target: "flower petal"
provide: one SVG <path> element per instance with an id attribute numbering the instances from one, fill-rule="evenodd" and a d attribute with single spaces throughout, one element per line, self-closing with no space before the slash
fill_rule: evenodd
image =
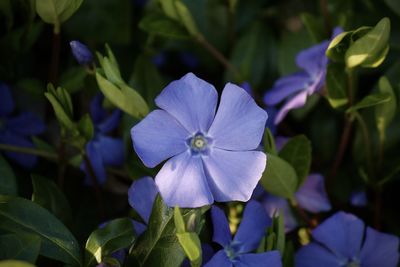
<path id="1" fill-rule="evenodd" d="M 186 140 L 189 136 L 189 133 L 170 115 L 166 112 L 161 110 L 155 110 L 149 114 L 140 122 L 131 129 L 131 135 L 134 148 L 139 157 L 147 167 L 154 167 L 163 161 L 182 152 L 187 149 Z"/>
<path id="2" fill-rule="evenodd" d="M 14 109 L 14 103 L 11 92 L 9 88 L 6 84 L 0 82 L 0 117 L 2 117 L 10 114 Z"/>
<path id="3" fill-rule="evenodd" d="M 275 118 L 275 124 L 279 124 L 284 118 L 290 110 L 297 108 L 299 108 L 305 105 L 307 99 L 307 95 L 308 95 L 307 91 L 303 91 L 287 101 L 286 102 L 281 108 Z"/>
<path id="4" fill-rule="evenodd" d="M 164 201 L 168 206 L 177 206 L 184 208 L 195 208 L 213 203 L 214 199 L 208 186 L 204 170 L 203 164 L 199 156 L 192 156 L 188 150 L 167 161 L 156 176 L 155 180 Z"/>
<path id="5" fill-rule="evenodd" d="M 256 249 L 258 246 L 266 231 L 266 229 L 271 223 L 271 219 L 269 218 L 261 204 L 256 201 L 250 200 L 244 209 L 243 218 L 240 224 L 237 232 L 234 238 L 234 242 L 240 243 L 240 251 L 243 253 L 247 253 Z"/>
<path id="6" fill-rule="evenodd" d="M 115 166 L 119 166 L 123 165 L 124 159 L 124 147 L 122 139 L 113 138 L 100 134 L 99 134 L 96 141 L 95 140 L 95 144 L 98 150 L 101 154 L 103 161 L 105 165 Z"/>
<path id="7" fill-rule="evenodd" d="M 357 217 L 349 213 L 342 212 L 338 212 L 326 220 L 315 229 L 313 230 L 312 235 L 317 241 L 324 245 L 340 258 L 350 259 L 358 255 L 361 248 L 361 244 L 364 230 L 364 223 Z"/>
<path id="8" fill-rule="evenodd" d="M 210 188 L 216 201 L 224 202 L 229 201 L 248 201 L 250 198 L 266 166 L 266 156 L 263 152 L 255 151 L 227 151 L 215 148 L 210 151 L 208 156 L 202 157 L 208 174 L 207 178 Z"/>
<path id="9" fill-rule="evenodd" d="M 28 112 L 24 112 L 15 117 L 9 118 L 6 120 L 5 127 L 10 131 L 19 135 L 23 135 L 27 136 L 39 134 L 44 132 L 45 130 L 45 126 L 41 119 L 36 116 L 35 114 Z"/>
<path id="10" fill-rule="evenodd" d="M 310 174 L 295 194 L 295 198 L 301 207 L 308 211 L 316 213 L 323 211 L 328 211 L 332 208 L 325 189 L 324 178 L 321 174 Z"/>
<path id="11" fill-rule="evenodd" d="M 28 138 L 21 136 L 8 132 L 2 132 L 4 133 L 0 133 L 0 143 L 3 143 L 11 145 L 24 147 L 33 148 L 34 146 L 32 142 Z M 32 155 L 20 153 L 12 152 L 4 152 L 5 155 L 12 160 L 21 166 L 27 169 L 31 169 L 32 168 L 36 165 L 37 161 L 37 157 Z"/>
<path id="12" fill-rule="evenodd" d="M 276 81 L 272 89 L 269 90 L 264 96 L 264 102 L 268 105 L 274 106 L 282 101 L 286 98 L 291 96 L 295 93 L 304 89 L 311 80 L 310 76 L 304 72 L 298 72 L 300 73 L 295 73 L 291 75 L 285 76 Z"/>
<path id="13" fill-rule="evenodd" d="M 212 257 L 210 261 L 209 261 L 203 266 L 206 267 L 233 267 L 233 265 L 232 263 L 227 256 L 224 250 L 220 250 Z"/>
<path id="14" fill-rule="evenodd" d="M 133 220 L 133 223 L 136 235 L 137 235 L 137 237 L 141 235 L 141 234 L 147 230 L 147 226 L 144 224 L 137 221 Z"/>
<path id="15" fill-rule="evenodd" d="M 287 199 L 286 199 L 269 194 L 265 194 L 267 195 L 262 199 L 262 202 L 263 206 L 267 213 L 270 217 L 277 216 L 277 214 L 281 212 L 283 216 L 284 220 L 285 232 L 289 232 L 296 228 L 298 224 L 296 219 L 293 214 L 291 210 L 288 202 Z"/>
<path id="16" fill-rule="evenodd" d="M 102 185 L 106 180 L 106 173 L 101 155 L 101 153 L 98 149 L 95 144 L 95 142 L 91 141 L 93 142 L 89 142 L 86 146 L 86 151 L 91 165 L 96 176 L 95 178 L 97 179 L 98 183 Z M 81 170 L 85 172 L 86 175 L 85 180 L 85 184 L 89 185 L 93 185 L 93 177 L 90 177 L 90 173 L 87 168 L 85 161 L 83 161 L 80 167 Z"/>
<path id="17" fill-rule="evenodd" d="M 351 193 L 350 199 L 350 203 L 352 206 L 359 207 L 364 207 L 366 206 L 368 201 L 367 199 L 367 195 L 365 191 L 355 191 Z"/>
<path id="18" fill-rule="evenodd" d="M 325 248 L 315 243 L 311 243 L 301 248 L 296 254 L 295 259 L 295 266 L 298 267 L 341 267 L 345 265 L 347 259 L 341 259 L 336 256 Z"/>
<path id="19" fill-rule="evenodd" d="M 212 206 L 211 211 L 212 220 L 213 226 L 213 242 L 215 242 L 219 244 L 224 247 L 229 245 L 232 240 L 231 234 L 228 221 L 223 210 L 216 206 Z"/>
<path id="20" fill-rule="evenodd" d="M 280 267 L 282 266 L 282 262 L 280 254 L 278 251 L 271 251 L 267 252 L 254 254 L 245 254 L 241 255 L 235 259 L 234 266 L 237 267 L 246 267 L 263 266 Z"/>
<path id="21" fill-rule="evenodd" d="M 328 47 L 330 41 L 324 41 L 321 43 L 313 46 L 307 49 L 303 50 L 297 55 L 296 60 L 296 65 L 303 69 L 311 76 L 316 76 L 320 72 L 326 69 L 326 66 L 328 62 L 328 58 L 326 57 L 325 52 Z"/>
<path id="22" fill-rule="evenodd" d="M 362 266 L 369 267 L 381 266 L 390 267 L 396 267 L 399 261 L 399 238 L 393 235 L 381 233 L 367 226 L 366 236 L 361 252 L 360 257 Z"/>
<path id="23" fill-rule="evenodd" d="M 227 150 L 249 150 L 256 149 L 260 143 L 265 129 L 265 125 L 268 117 L 267 113 L 257 105 L 251 96 L 241 88 L 233 84 L 227 83 L 222 94 L 220 104 L 217 113 L 208 133 L 208 134 L 213 140 L 213 146 Z"/>
<path id="24" fill-rule="evenodd" d="M 188 73 L 179 80 L 171 82 L 160 94 L 155 100 L 157 106 L 166 111 L 175 118 L 192 134 L 200 131 L 204 133 L 208 130 L 213 120 L 217 103 L 218 96 L 214 86 L 197 77 L 192 73 Z"/>
<path id="25" fill-rule="evenodd" d="M 146 223 L 148 223 L 151 213 L 153 206 L 154 201 L 158 192 L 158 189 L 154 181 L 151 177 L 143 177 L 133 182 L 128 191 L 128 200 L 131 207 L 136 210 L 136 211 Z"/>
<path id="26" fill-rule="evenodd" d="M 101 133 L 105 134 L 110 132 L 116 128 L 117 128 L 121 118 L 121 114 L 122 114 L 120 110 L 116 109 L 104 120 L 100 123 L 96 125 L 97 128 Z"/>
<path id="27" fill-rule="evenodd" d="M 90 115 L 92 119 L 94 124 L 98 124 L 100 123 L 106 118 L 107 114 L 106 110 L 102 107 L 102 105 L 104 97 L 101 93 L 97 93 L 93 98 L 90 103 Z"/>

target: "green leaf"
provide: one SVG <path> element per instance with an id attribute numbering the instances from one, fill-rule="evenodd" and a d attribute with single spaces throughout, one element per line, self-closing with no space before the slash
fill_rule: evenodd
<path id="1" fill-rule="evenodd" d="M 40 0 L 36 2 L 36 10 L 39 16 L 47 23 L 55 25 L 55 32 L 59 34 L 59 29 L 61 24 L 65 21 L 71 16 L 72 16 L 79 7 L 84 0 Z"/>
<path id="2" fill-rule="evenodd" d="M 41 240 L 39 236 L 30 234 L 22 233 L 17 234 L 8 234 L 0 236 L 0 259 L 12 259 L 21 260 L 33 263 L 35 263 L 40 251 Z"/>
<path id="3" fill-rule="evenodd" d="M 326 85 L 328 93 L 327 98 L 330 104 L 334 108 L 340 108 L 348 103 L 347 92 L 347 76 L 344 70 L 344 66 L 340 64 L 330 63 L 327 68 Z"/>
<path id="4" fill-rule="evenodd" d="M 300 135 L 290 139 L 280 151 L 278 156 L 291 165 L 294 169 L 296 173 L 298 181 L 299 181 L 298 186 L 300 186 L 307 176 L 309 172 L 311 164 L 312 153 L 312 149 L 311 144 L 308 138 L 304 135 Z"/>
<path id="5" fill-rule="evenodd" d="M 182 39 L 186 39 L 191 38 L 187 31 L 179 22 L 168 17 L 162 14 L 154 12 L 156 13 L 151 13 L 143 17 L 139 24 L 139 28 L 149 33 L 159 35 L 168 38 Z"/>
<path id="6" fill-rule="evenodd" d="M 65 72 L 63 72 L 60 78 L 60 86 L 67 89 L 69 93 L 73 94 L 73 93 L 77 92 L 84 87 L 84 83 L 85 79 L 88 75 L 87 71 L 81 66 L 78 66 L 67 69 Z"/>
<path id="7" fill-rule="evenodd" d="M 179 0 L 175 0 L 174 4 L 175 4 L 176 11 L 179 17 L 181 22 L 192 36 L 196 36 L 200 35 L 200 33 L 192 16 L 192 15 L 184 3 L 183 3 Z"/>
<path id="8" fill-rule="evenodd" d="M 0 194 L 7 195 L 17 195 L 17 183 L 15 175 L 11 167 L 1 154 L 0 155 Z"/>
<path id="9" fill-rule="evenodd" d="M 399 16 L 400 16 L 400 2 L 396 0 L 384 0 L 384 1 L 391 9 L 391 10 Z"/>
<path id="10" fill-rule="evenodd" d="M 135 234 L 132 222 L 129 218 L 120 218 L 111 221 L 107 223 L 105 227 L 96 230 L 92 232 L 88 239 L 86 243 L 85 262 L 85 266 L 94 266 L 103 261 L 104 257 L 110 256 L 114 252 L 124 248 L 128 248 L 134 242 L 135 238 Z"/>
<path id="11" fill-rule="evenodd" d="M 359 102 L 353 106 L 346 110 L 346 113 L 351 113 L 360 109 L 366 108 L 382 104 L 390 101 L 392 96 L 388 93 L 383 93 L 377 92 L 379 93 L 374 93 L 366 96 Z"/>
<path id="12" fill-rule="evenodd" d="M 191 262 L 192 267 L 199 266 L 201 266 L 202 256 L 201 243 L 199 237 L 196 233 L 192 232 L 185 232 L 181 233 L 176 234 L 178 238 L 180 244 Z"/>
<path id="13" fill-rule="evenodd" d="M 330 43 L 326 51 L 326 54 L 328 58 L 336 62 L 343 62 L 345 54 L 350 44 L 351 37 L 353 32 L 351 31 L 346 31 L 348 32 L 343 32 L 337 35 Z"/>
<path id="14" fill-rule="evenodd" d="M 325 39 L 324 32 L 325 30 L 323 21 L 315 16 L 309 13 L 302 13 L 301 15 L 301 19 L 304 25 L 307 29 L 314 42 L 320 42 Z"/>
<path id="15" fill-rule="evenodd" d="M 386 129 L 393 119 L 396 113 L 397 105 L 396 96 L 392 87 L 388 79 L 384 76 L 380 78 L 378 88 L 380 93 L 385 93 L 390 95 L 390 99 L 386 103 L 379 105 L 375 106 L 375 116 L 377 127 L 381 140 L 385 140 Z"/>
<path id="16" fill-rule="evenodd" d="M 375 27 L 363 36 L 350 45 L 345 55 L 346 66 L 349 68 L 353 68 L 357 66 L 368 67 L 375 67 L 379 65 L 383 60 L 387 53 L 388 48 L 388 44 L 390 32 L 390 20 L 387 18 L 383 18 Z"/>
<path id="17" fill-rule="evenodd" d="M 274 231 L 276 235 L 276 249 L 281 253 L 279 254 L 284 255 L 285 247 L 285 233 L 284 216 L 282 211 L 280 211 L 278 216 L 274 218 Z"/>
<path id="18" fill-rule="evenodd" d="M 58 260 L 70 265 L 77 266 L 81 266 L 81 258 L 79 244 L 70 232 L 58 219 L 45 209 L 38 205 L 28 200 L 22 198 L 6 196 L 0 196 L 0 228 L 7 231 L 19 234 L 20 233 L 28 233 L 38 235 L 41 239 L 41 248 L 40 253 L 45 256 L 53 259 Z"/>
<path id="19" fill-rule="evenodd" d="M 72 215 L 70 206 L 67 199 L 63 193 L 53 181 L 37 175 L 32 175 L 33 191 L 32 197 L 32 201 L 45 208 L 52 213 L 63 222 L 67 224 L 72 222 Z"/>
<path id="20" fill-rule="evenodd" d="M 174 211 L 174 222 L 176 227 L 177 233 L 182 233 L 186 232 L 185 222 L 184 221 L 182 215 L 178 206 L 175 206 Z"/>
<path id="21" fill-rule="evenodd" d="M 172 19 L 179 19 L 178 14 L 175 7 L 175 0 L 159 0 L 159 2 L 163 11 L 164 11 L 165 15 Z"/>
<path id="22" fill-rule="evenodd" d="M 73 112 L 71 99 L 67 91 L 60 87 L 55 90 L 52 84 L 48 84 L 48 92 L 44 93 L 46 97 L 50 102 L 53 108 L 57 118 L 60 123 L 61 124 L 71 131 L 77 132 L 75 123 L 72 120 L 72 112 Z"/>
<path id="23" fill-rule="evenodd" d="M 268 153 L 267 160 L 267 166 L 264 172 L 260 181 L 263 186 L 265 190 L 275 195 L 287 198 L 291 198 L 295 192 L 298 184 L 298 179 L 295 170 L 289 163 L 277 156 Z"/>
<path id="24" fill-rule="evenodd" d="M 274 137 L 269 128 L 266 128 L 264 132 L 263 140 L 264 146 L 264 150 L 265 152 L 270 154 L 277 155 L 277 152 Z"/>
<path id="25" fill-rule="evenodd" d="M 3 260 L 5 261 L 0 261 L 0 267 L 34 267 L 36 266 L 27 262 L 16 260 Z"/>
<path id="26" fill-rule="evenodd" d="M 87 113 L 79 120 L 78 124 L 78 128 L 81 135 L 88 141 L 92 139 L 94 135 L 94 126 L 91 118 L 89 114 Z"/>
<path id="27" fill-rule="evenodd" d="M 180 266 L 185 257 L 185 254 L 176 235 L 176 230 L 173 217 L 174 213 L 173 209 L 166 206 L 159 194 L 155 200 L 149 222 L 148 228 L 139 238 L 135 244 L 132 254 L 131 261 L 133 257 L 138 266 L 155 267 L 176 267 Z M 183 209 L 182 214 L 184 220 L 194 213 L 201 213 L 201 209 L 192 210 L 190 209 Z"/>

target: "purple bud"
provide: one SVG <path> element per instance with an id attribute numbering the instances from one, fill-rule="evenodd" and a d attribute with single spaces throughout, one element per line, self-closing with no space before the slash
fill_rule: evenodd
<path id="1" fill-rule="evenodd" d="M 71 50 L 73 55 L 80 65 L 86 65 L 90 64 L 93 60 L 93 55 L 86 45 L 85 45 L 80 42 L 75 40 L 70 42 Z"/>

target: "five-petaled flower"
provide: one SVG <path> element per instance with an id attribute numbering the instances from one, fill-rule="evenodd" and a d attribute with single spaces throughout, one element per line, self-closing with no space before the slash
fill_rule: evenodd
<path id="1" fill-rule="evenodd" d="M 325 52 L 329 45 L 330 41 L 326 40 L 321 43 L 304 50 L 299 53 L 296 58 L 296 64 L 302 71 L 283 77 L 276 81 L 272 89 L 269 90 L 264 96 L 264 102 L 269 106 L 276 105 L 285 100 L 287 100 L 280 109 L 274 120 L 274 124 L 279 124 L 284 118 L 290 110 L 299 108 L 305 105 L 308 96 L 320 91 L 325 84 L 326 70 L 328 62 Z M 339 28 L 335 28 L 332 39 L 343 30 Z"/>
<path id="2" fill-rule="evenodd" d="M 224 213 L 220 208 L 213 206 L 211 210 L 214 234 L 213 235 L 213 241 L 221 245 L 223 249 L 217 252 L 205 266 L 206 267 L 218 267 L 222 266 L 226 267 L 259 266 L 271 266 L 278 267 L 282 265 L 279 251 L 272 251 L 260 253 L 250 253 L 257 249 L 261 240 L 265 234 L 267 228 L 271 223 L 271 219 L 268 217 L 263 208 L 258 202 L 252 200 L 248 202 L 244 210 L 243 217 L 235 237 L 232 239 L 227 219 Z"/>
<path id="3" fill-rule="evenodd" d="M 396 267 L 399 259 L 399 238 L 392 235 L 381 233 L 369 227 L 365 227 L 364 222 L 355 216 L 351 214 L 343 212 L 338 212 L 329 218 L 312 231 L 312 235 L 315 241 L 303 247 L 297 252 L 295 260 L 297 267 L 318 267 L 322 266 L 331 267 L 375 267 L 379 266 L 384 267 Z"/>
<path id="4" fill-rule="evenodd" d="M 86 144 L 86 150 L 87 153 L 95 174 L 100 184 L 103 184 L 106 180 L 106 173 L 105 166 L 119 166 L 123 165 L 124 159 L 124 151 L 122 139 L 105 136 L 117 127 L 120 120 L 121 114 L 121 110 L 114 110 L 109 116 L 106 110 L 102 107 L 103 97 L 101 94 L 97 94 L 90 104 L 90 112 L 95 128 L 94 138 Z M 87 170 L 86 165 L 82 161 L 81 168 L 86 174 L 85 182 L 88 184 L 92 183 Z"/>
<path id="5" fill-rule="evenodd" d="M 33 148 L 34 146 L 31 139 L 31 136 L 45 132 L 45 126 L 41 120 L 35 115 L 29 112 L 23 112 L 16 116 L 12 116 L 12 113 L 15 107 L 11 92 L 8 86 L 4 83 L 0 83 L 0 143 L 16 146 Z M 20 165 L 26 168 L 32 168 L 37 162 L 37 157 L 32 155 L 12 152 L 5 152 L 5 155 Z"/>
<path id="6" fill-rule="evenodd" d="M 241 88 L 229 82 L 224 88 L 218 110 L 216 114 L 217 98 L 217 92 L 213 86 L 190 72 L 179 80 L 171 82 L 160 94 L 155 101 L 159 109 L 152 112 L 145 118 L 131 129 L 132 140 L 135 151 L 147 167 L 154 167 L 163 161 L 169 159 L 160 170 L 155 179 L 163 199 L 168 206 L 197 207 L 213 203 L 214 200 L 223 202 L 236 200 L 241 201 L 247 201 L 250 197 L 266 166 L 266 155 L 262 152 L 253 150 L 260 144 L 268 114 L 257 105 L 250 95 Z"/>

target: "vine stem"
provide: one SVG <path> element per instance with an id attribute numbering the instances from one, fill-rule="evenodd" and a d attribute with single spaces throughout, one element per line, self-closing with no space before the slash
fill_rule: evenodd
<path id="1" fill-rule="evenodd" d="M 229 62 L 223 54 L 210 43 L 201 35 L 195 36 L 195 40 L 208 51 L 209 51 L 212 56 L 218 61 L 227 69 L 233 73 L 236 79 L 240 80 L 241 76 L 239 71 Z"/>

